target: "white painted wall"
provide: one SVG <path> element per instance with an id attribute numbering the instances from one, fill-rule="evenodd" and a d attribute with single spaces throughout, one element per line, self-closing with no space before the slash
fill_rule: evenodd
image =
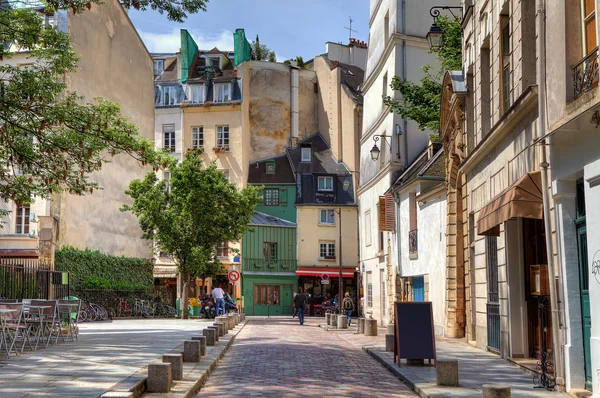
<path id="1" fill-rule="evenodd" d="M 359 47 L 355 45 L 345 45 L 340 43 L 326 42 L 326 53 L 329 60 L 356 66 L 364 70 L 366 69 L 367 55 L 367 48 Z"/>
<path id="2" fill-rule="evenodd" d="M 156 148 L 162 148 L 164 145 L 164 137 L 163 135 L 162 126 L 171 124 L 175 125 L 176 151 L 173 155 L 179 160 L 183 160 L 184 150 L 183 145 L 182 122 L 182 113 L 181 109 L 177 107 L 178 108 L 155 108 L 155 132 L 154 136 Z"/>

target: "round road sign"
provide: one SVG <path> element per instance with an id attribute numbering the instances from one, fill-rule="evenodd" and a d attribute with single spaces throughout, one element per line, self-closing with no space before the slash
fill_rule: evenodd
<path id="1" fill-rule="evenodd" d="M 240 272 L 235 269 L 234 269 L 228 272 L 228 279 L 233 283 L 239 281 L 240 277 Z"/>
<path id="2" fill-rule="evenodd" d="M 329 275 L 327 274 L 322 274 L 322 277 L 321 277 L 323 281 L 327 281 L 329 279 Z"/>

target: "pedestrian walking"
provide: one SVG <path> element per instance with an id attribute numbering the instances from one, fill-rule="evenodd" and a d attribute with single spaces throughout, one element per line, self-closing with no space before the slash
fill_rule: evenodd
<path id="1" fill-rule="evenodd" d="M 300 325 L 303 325 L 304 321 L 304 306 L 306 303 L 306 296 L 303 292 L 301 287 L 298 289 L 298 293 L 294 298 L 294 307 L 297 313 L 300 323 Z"/>
<path id="2" fill-rule="evenodd" d="M 342 304 L 344 312 L 344 313 L 347 317 L 348 321 L 348 326 L 352 325 L 351 324 L 351 319 L 352 313 L 354 310 L 354 304 L 348 292 L 346 292 Z"/>
<path id="3" fill-rule="evenodd" d="M 212 295 L 216 302 L 216 311 L 217 317 L 220 313 L 225 316 L 225 309 L 224 292 L 218 285 L 216 288 L 212 290 Z"/>
<path id="4" fill-rule="evenodd" d="M 296 316 L 298 311 L 296 307 L 294 306 L 293 316 L 291 317 L 295 318 Z M 294 293 L 294 299 L 295 301 L 295 297 L 296 297 L 298 293 Z"/>

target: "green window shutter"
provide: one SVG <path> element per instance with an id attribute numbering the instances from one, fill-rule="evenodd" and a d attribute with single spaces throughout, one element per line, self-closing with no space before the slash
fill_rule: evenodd
<path id="1" fill-rule="evenodd" d="M 286 205 L 287 203 L 287 188 L 280 188 L 279 191 L 279 201 L 280 205 Z"/>

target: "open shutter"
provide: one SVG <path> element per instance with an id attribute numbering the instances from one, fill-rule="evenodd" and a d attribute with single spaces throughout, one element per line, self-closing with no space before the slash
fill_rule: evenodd
<path id="1" fill-rule="evenodd" d="M 395 210 L 396 204 L 394 199 L 393 194 L 389 193 L 385 195 L 385 230 L 394 232 L 396 228 L 396 219 Z"/>
<path id="2" fill-rule="evenodd" d="M 287 203 L 287 188 L 280 188 L 279 191 L 279 201 L 280 205 L 286 205 Z"/>
<path id="3" fill-rule="evenodd" d="M 378 207 L 378 230 L 381 231 L 386 231 L 385 225 L 386 227 L 385 208 L 385 196 L 379 196 Z"/>

